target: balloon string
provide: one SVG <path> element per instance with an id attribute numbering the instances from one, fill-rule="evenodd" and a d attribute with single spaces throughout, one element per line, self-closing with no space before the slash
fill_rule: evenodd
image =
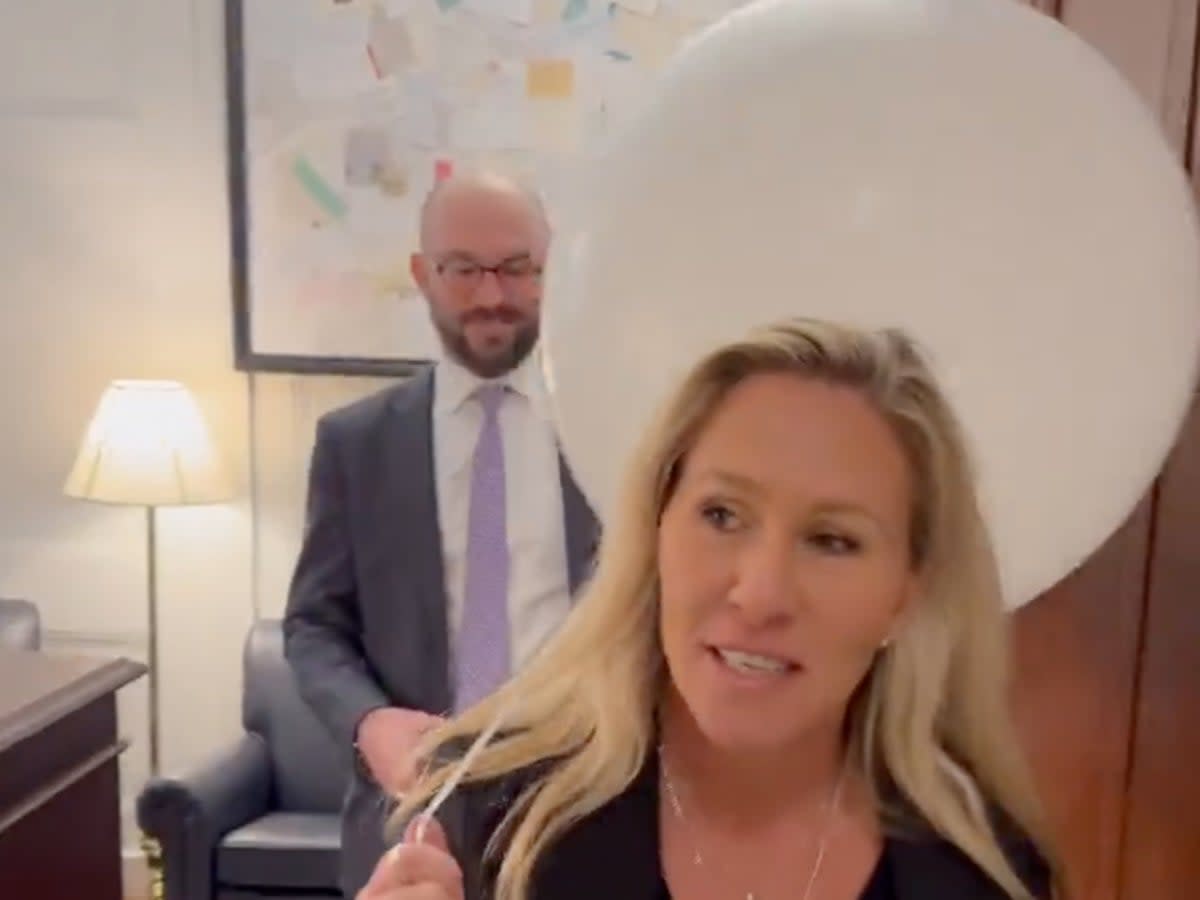
<path id="1" fill-rule="evenodd" d="M 500 708 L 490 724 L 475 740 L 453 772 L 422 813 L 418 821 L 415 836 L 416 843 L 423 843 L 428 822 L 433 818 L 441 807 L 466 776 L 478 756 L 492 739 L 507 716 L 509 711 L 508 704 Z"/>

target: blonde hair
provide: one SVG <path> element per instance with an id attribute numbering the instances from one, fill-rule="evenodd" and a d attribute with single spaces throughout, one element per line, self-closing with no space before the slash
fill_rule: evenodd
<path id="1" fill-rule="evenodd" d="M 959 425 L 913 344 L 897 331 L 866 332 L 810 320 L 792 320 L 754 333 L 709 355 L 695 367 L 647 433 L 630 462 L 614 521 L 608 522 L 596 569 L 565 625 L 531 662 L 496 693 L 431 733 L 421 750 L 429 759 L 484 732 L 499 714 L 507 716 L 501 734 L 476 755 L 463 781 L 489 780 L 554 759 L 519 795 L 488 845 L 489 856 L 502 855 L 496 883 L 496 900 L 525 900 L 536 861 L 566 829 L 628 788 L 655 747 L 656 712 L 665 676 L 657 619 L 657 526 L 682 459 L 732 386 L 758 373 L 786 372 L 860 390 L 892 426 L 910 460 L 916 486 L 911 528 L 913 564 L 924 588 L 886 652 L 882 652 L 846 710 L 850 755 L 878 798 L 896 797 L 895 809 L 878 800 L 881 819 L 888 825 L 902 824 L 906 810 L 962 850 L 1015 900 L 1030 896 L 1001 848 L 988 809 L 998 809 L 1052 861 L 1032 786 L 1008 715 L 1006 623 L 998 576 Z M 417 812 L 455 774 L 456 760 L 442 757 L 402 800 L 395 817 L 403 821 Z"/>

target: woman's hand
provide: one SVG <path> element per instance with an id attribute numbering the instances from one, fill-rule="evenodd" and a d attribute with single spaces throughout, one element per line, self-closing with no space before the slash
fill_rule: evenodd
<path id="1" fill-rule="evenodd" d="M 435 818 L 427 821 L 423 843 L 416 843 L 416 833 L 419 820 L 414 819 L 407 827 L 403 842 L 387 852 L 377 865 L 368 884 L 358 894 L 356 900 L 464 900 L 462 869 L 449 851 L 445 833 Z"/>

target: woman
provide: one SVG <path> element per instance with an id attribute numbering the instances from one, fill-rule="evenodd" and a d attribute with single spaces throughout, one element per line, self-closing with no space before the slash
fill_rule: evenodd
<path id="1" fill-rule="evenodd" d="M 359 900 L 583 900 L 587 898 L 708 900 L 997 900 L 1051 897 L 1053 866 L 1007 711 L 1005 625 L 998 578 L 958 423 L 913 346 L 897 332 L 866 333 L 812 321 L 796 321 L 763 330 L 708 357 L 692 372 L 636 454 L 592 582 L 572 617 L 536 660 L 495 695 L 432 734 L 424 752 L 437 761 L 396 813 L 408 820 L 456 773 L 462 749 L 501 715 L 505 727 L 480 753 L 421 843 L 410 838 L 383 859 Z"/>

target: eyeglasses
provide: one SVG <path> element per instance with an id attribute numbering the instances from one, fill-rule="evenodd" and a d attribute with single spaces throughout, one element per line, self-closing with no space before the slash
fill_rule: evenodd
<path id="1" fill-rule="evenodd" d="M 463 290 L 469 290 L 478 286 L 487 272 L 493 274 L 503 287 L 514 287 L 525 286 L 537 280 L 542 275 L 542 268 L 527 256 L 518 256 L 504 260 L 497 264 L 489 266 L 467 258 L 456 257 L 438 262 L 436 266 L 437 273 L 445 279 L 452 288 Z"/>

